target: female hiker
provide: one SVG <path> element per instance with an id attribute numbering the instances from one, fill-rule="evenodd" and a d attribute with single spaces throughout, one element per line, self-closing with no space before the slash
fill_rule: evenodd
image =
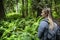
<path id="1" fill-rule="evenodd" d="M 56 40 L 56 36 L 58 28 L 58 25 L 54 22 L 50 8 L 44 8 L 42 11 L 41 16 L 42 14 L 43 19 L 40 23 L 38 29 L 38 38 L 41 40 Z"/>

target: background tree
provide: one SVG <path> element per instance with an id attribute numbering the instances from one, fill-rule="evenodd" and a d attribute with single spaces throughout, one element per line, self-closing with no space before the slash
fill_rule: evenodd
<path id="1" fill-rule="evenodd" d="M 4 7 L 3 0 L 0 0 L 0 19 L 4 18 L 5 16 Z"/>

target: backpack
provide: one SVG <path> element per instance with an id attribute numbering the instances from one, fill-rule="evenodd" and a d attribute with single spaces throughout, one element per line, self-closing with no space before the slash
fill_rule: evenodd
<path id="1" fill-rule="evenodd" d="M 56 39 L 56 40 L 60 40 L 60 27 L 59 27 L 57 32 Z"/>
<path id="2" fill-rule="evenodd" d="M 50 40 L 56 40 L 56 33 L 57 29 L 51 30 L 50 30 L 48 26 L 44 32 L 46 33 L 44 36 L 47 36 L 43 39 Z M 49 22 L 45 20 L 42 20 L 48 23 L 49 25 Z M 46 31 L 47 31 L 48 32 L 46 32 Z"/>

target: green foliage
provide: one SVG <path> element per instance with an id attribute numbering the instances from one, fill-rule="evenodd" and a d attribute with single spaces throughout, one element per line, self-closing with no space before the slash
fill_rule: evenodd
<path id="1" fill-rule="evenodd" d="M 59 17 L 58 16 L 55 10 L 52 14 L 55 19 Z"/>
<path id="2" fill-rule="evenodd" d="M 1 23 L 0 28 L 1 26 L 0 31 L 2 34 L 0 37 L 2 40 L 34 40 L 32 39 L 37 40 L 39 40 L 37 36 L 37 30 L 39 23 L 42 18 L 38 17 L 37 19 L 35 18 L 22 18 L 18 19 L 14 20 L 16 19 L 7 20 L 0 20 L 1 21 L 0 23 L 0 25 Z M 27 19 L 28 19 L 28 20 L 27 21 Z"/>
<path id="3" fill-rule="evenodd" d="M 12 12 L 13 13 L 8 13 L 6 14 L 6 18 L 11 19 L 16 19 L 21 17 L 21 14 Z"/>

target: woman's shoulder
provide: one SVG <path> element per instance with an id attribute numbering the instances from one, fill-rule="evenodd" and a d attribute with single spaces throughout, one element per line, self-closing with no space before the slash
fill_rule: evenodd
<path id="1" fill-rule="evenodd" d="M 39 23 L 45 24 L 48 24 L 48 21 L 43 20 Z"/>
<path id="2" fill-rule="evenodd" d="M 44 18 L 46 19 L 42 19 L 40 23 L 48 24 L 48 19 Z"/>
<path id="3" fill-rule="evenodd" d="M 44 27 L 48 26 L 48 21 L 44 20 L 41 20 L 40 25 L 40 26 L 44 26 Z"/>

